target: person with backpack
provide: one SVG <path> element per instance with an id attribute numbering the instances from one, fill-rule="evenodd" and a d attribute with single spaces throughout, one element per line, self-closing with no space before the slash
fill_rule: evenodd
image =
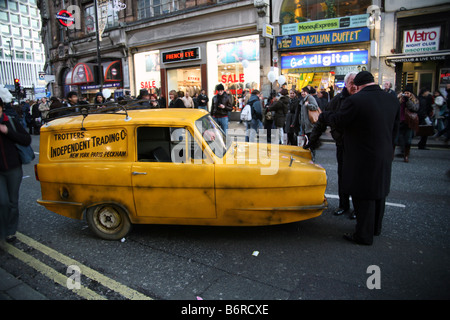
<path id="1" fill-rule="evenodd" d="M 269 111 L 275 111 L 274 119 L 274 123 L 279 135 L 279 143 L 284 145 L 284 128 L 286 120 L 286 116 L 288 112 L 289 104 L 288 90 L 283 88 L 278 95 L 277 101 L 270 107 L 269 106 Z"/>
<path id="2" fill-rule="evenodd" d="M 251 142 L 255 142 L 256 140 L 258 130 L 263 128 L 262 117 L 262 109 L 261 102 L 259 96 L 260 92 L 257 89 L 253 90 L 249 99 L 247 103 L 250 107 L 251 113 L 251 120 L 246 122 L 247 124 L 247 128 L 246 141 Z"/>
<path id="3" fill-rule="evenodd" d="M 22 169 L 22 162 L 17 149 L 16 144 L 28 147 L 31 143 L 31 137 L 20 124 L 19 121 L 10 116 L 5 112 L 6 106 L 0 97 L 0 245 L 4 242 L 14 242 L 19 220 L 19 195 L 20 185 L 22 181 L 23 174 Z"/>

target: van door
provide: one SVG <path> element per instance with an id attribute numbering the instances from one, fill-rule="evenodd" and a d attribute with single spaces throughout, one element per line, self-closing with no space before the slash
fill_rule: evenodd
<path id="1" fill-rule="evenodd" d="M 137 132 L 137 158 L 132 167 L 132 183 L 137 216 L 148 217 L 173 218 L 216 218 L 214 179 L 214 164 L 210 161 L 206 161 L 199 145 L 193 138 L 189 130 L 185 128 L 161 127 L 138 127 Z"/>

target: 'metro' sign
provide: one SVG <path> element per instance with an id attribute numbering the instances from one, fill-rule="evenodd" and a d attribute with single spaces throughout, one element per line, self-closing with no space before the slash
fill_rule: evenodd
<path id="1" fill-rule="evenodd" d="M 188 61 L 201 59 L 200 54 L 200 49 L 201 48 L 198 47 L 189 49 L 166 52 L 162 52 L 162 59 L 163 63 L 170 63 Z"/>

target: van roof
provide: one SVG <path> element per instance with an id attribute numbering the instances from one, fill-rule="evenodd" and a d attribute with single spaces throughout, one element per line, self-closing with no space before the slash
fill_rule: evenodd
<path id="1" fill-rule="evenodd" d="M 123 112 L 119 112 L 114 114 L 110 113 L 89 114 L 84 121 L 83 125 L 85 128 L 94 127 L 104 127 L 131 124 L 183 124 L 192 123 L 209 113 L 201 109 L 173 109 L 164 108 L 162 109 L 151 109 L 129 110 L 127 111 L 129 119 L 126 122 L 126 114 Z M 82 125 L 83 117 L 80 113 L 75 115 L 53 120 L 47 123 L 42 129 L 47 128 L 51 131 L 58 129 L 80 129 Z"/>

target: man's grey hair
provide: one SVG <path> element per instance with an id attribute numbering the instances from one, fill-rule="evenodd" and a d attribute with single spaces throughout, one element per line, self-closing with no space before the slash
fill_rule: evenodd
<path id="1" fill-rule="evenodd" d="M 355 72 L 350 72 L 347 74 L 346 75 L 344 79 L 344 83 L 346 84 L 348 83 L 348 79 L 352 76 L 356 77 L 355 76 L 359 73 Z"/>

